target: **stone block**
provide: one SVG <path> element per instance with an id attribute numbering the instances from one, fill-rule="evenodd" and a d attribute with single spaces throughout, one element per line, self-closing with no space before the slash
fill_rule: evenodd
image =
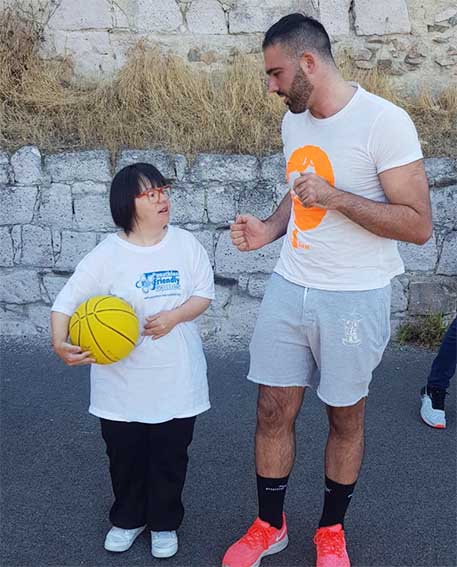
<path id="1" fill-rule="evenodd" d="M 238 191 L 231 185 L 220 185 L 213 183 L 209 183 L 206 188 L 207 202 L 207 210 L 209 221 L 213 223 L 229 223 L 235 219 L 236 211 L 236 199 Z"/>
<path id="2" fill-rule="evenodd" d="M 195 231 L 192 231 L 192 233 L 199 241 L 203 246 L 208 254 L 209 259 L 213 267 L 214 265 L 214 260 L 215 256 L 214 249 L 214 233 L 209 230 L 199 230 Z"/>
<path id="3" fill-rule="evenodd" d="M 372 57 L 373 53 L 370 49 L 364 48 L 360 48 L 352 51 L 351 56 L 352 59 L 356 61 L 369 61 Z"/>
<path id="4" fill-rule="evenodd" d="M 103 75 L 112 75 L 123 66 L 127 58 L 127 53 L 132 43 L 132 35 L 127 32 L 119 32 L 115 33 L 106 29 L 92 29 L 80 31 L 53 30 L 47 29 L 44 35 L 46 40 L 43 46 L 43 53 L 50 57 L 71 57 L 74 64 L 73 69 L 76 77 L 89 78 L 98 82 Z"/>
<path id="5" fill-rule="evenodd" d="M 111 2 L 111 12 L 113 24 L 113 29 L 118 30 L 128 30 L 129 34 L 133 35 L 131 32 L 134 26 L 133 24 L 135 7 L 130 0 L 116 0 L 116 2 Z"/>
<path id="6" fill-rule="evenodd" d="M 228 33 L 228 28 L 224 12 L 220 3 L 216 0 L 193 0 L 186 14 L 186 19 L 189 31 L 196 34 L 224 34 Z"/>
<path id="7" fill-rule="evenodd" d="M 286 164 L 284 156 L 281 152 L 280 153 L 265 157 L 260 159 L 260 174 L 262 179 L 269 182 L 284 183 L 286 182 Z"/>
<path id="8" fill-rule="evenodd" d="M 13 245 L 14 255 L 14 263 L 16 264 L 20 262 L 20 260 L 22 249 L 22 225 L 14 225 L 11 230 L 11 236 Z"/>
<path id="9" fill-rule="evenodd" d="M 267 284 L 270 279 L 270 275 L 260 274 L 254 274 L 249 277 L 248 287 L 247 290 L 249 294 L 253 297 L 258 298 L 262 298 L 265 292 L 265 288 Z"/>
<path id="10" fill-rule="evenodd" d="M 289 13 L 302 12 L 309 16 L 317 17 L 318 15 L 315 3 L 311 0 L 283 0 L 281 3 L 276 0 L 238 0 L 234 6 L 229 12 L 229 29 L 231 34 L 248 33 L 257 33 L 264 32 L 280 18 Z"/>
<path id="11" fill-rule="evenodd" d="M 29 266 L 36 266 L 37 268 L 46 267 L 52 267 L 54 263 L 54 259 L 51 233 L 50 229 L 39 226 L 31 225 L 25 225 L 22 229 L 22 247 L 21 264 Z"/>
<path id="12" fill-rule="evenodd" d="M 175 157 L 175 162 L 174 169 L 176 173 L 176 180 L 180 180 L 184 179 L 185 175 L 186 175 L 188 166 L 188 161 L 187 159 L 184 155 L 178 154 Z"/>
<path id="13" fill-rule="evenodd" d="M 79 261 L 96 246 L 96 234 L 92 232 L 81 232 L 63 231 L 62 236 L 61 251 L 60 255 L 56 261 L 55 268 L 71 272 L 75 268 Z"/>
<path id="14" fill-rule="evenodd" d="M 430 194 L 431 198 L 433 222 L 434 222 L 435 226 L 445 228 L 457 228 L 457 185 L 436 189 L 432 190 Z"/>
<path id="15" fill-rule="evenodd" d="M 61 183 L 81 181 L 110 182 L 111 178 L 109 156 L 108 151 L 88 151 L 56 154 L 45 157 L 45 170 L 50 176 L 52 181 Z"/>
<path id="16" fill-rule="evenodd" d="M 274 192 L 274 199 L 276 204 L 279 204 L 289 191 L 290 191 L 289 186 L 287 183 L 278 183 L 275 185 Z"/>
<path id="17" fill-rule="evenodd" d="M 72 0 L 61 0 L 57 4 L 56 8 L 47 25 L 52 29 L 80 31 L 87 29 L 112 28 L 111 2 L 105 0 L 96 2 L 89 0 L 79 0 L 77 3 Z"/>
<path id="18" fill-rule="evenodd" d="M 222 320 L 222 327 L 220 336 L 218 336 L 218 341 L 227 349 L 235 349 L 246 346 L 251 339 L 257 318 L 260 305 L 260 300 L 246 296 L 234 294 L 226 309 L 227 319 Z"/>
<path id="19" fill-rule="evenodd" d="M 46 303 L 53 303 L 58 294 L 64 286 L 68 279 L 69 278 L 65 276 L 61 276 L 53 274 L 47 274 L 43 276 L 43 280 L 44 292 L 42 296 L 42 300 Z"/>
<path id="20" fill-rule="evenodd" d="M 256 272 L 265 273 L 271 273 L 278 259 L 282 244 L 282 239 L 260 249 L 250 252 L 241 252 L 236 249 L 231 242 L 229 231 L 223 231 L 218 241 L 216 248 L 215 263 L 217 275 L 232 276 L 236 276 L 245 272 L 250 273 Z"/>
<path id="21" fill-rule="evenodd" d="M 162 2 L 156 1 L 152 2 L 149 0 L 137 0 L 136 5 L 136 10 L 134 16 L 134 26 L 137 31 L 147 33 L 153 32 L 170 33 L 176 32 L 184 23 L 182 14 L 177 3 L 173 0 L 166 0 Z"/>
<path id="22" fill-rule="evenodd" d="M 274 186 L 264 183 L 248 183 L 240 195 L 239 202 L 239 211 L 251 214 L 263 220 L 269 217 L 276 208 L 275 199 Z"/>
<path id="23" fill-rule="evenodd" d="M 351 0 L 319 0 L 319 20 L 324 26 L 330 37 L 345 35 L 349 35 L 350 31 L 349 13 L 351 4 Z"/>
<path id="24" fill-rule="evenodd" d="M 454 66 L 457 65 L 457 57 L 453 56 L 443 56 L 445 57 L 441 57 L 435 58 L 435 62 L 441 67 L 445 69 L 449 69 Z"/>
<path id="25" fill-rule="evenodd" d="M 21 148 L 12 155 L 11 162 L 14 180 L 17 185 L 27 185 L 25 186 L 37 185 L 41 183 L 43 176 L 41 157 L 41 154 L 36 146 L 26 146 Z"/>
<path id="26" fill-rule="evenodd" d="M 171 154 L 167 152 L 159 150 L 123 150 L 120 155 L 116 167 L 116 172 L 126 166 L 141 162 L 150 164 L 157 168 L 165 178 L 176 178 L 175 157 Z"/>
<path id="27" fill-rule="evenodd" d="M 222 320 L 227 319 L 226 308 L 230 301 L 232 294 L 232 288 L 216 284 L 215 287 L 215 298 L 202 316 L 198 318 L 197 322 L 201 336 L 205 344 L 217 344 L 217 339 L 222 327 Z"/>
<path id="28" fill-rule="evenodd" d="M 397 339 L 397 337 L 398 331 L 402 324 L 404 324 L 404 319 L 402 318 L 392 318 L 390 323 L 391 329 L 391 337 L 392 341 L 398 340 Z"/>
<path id="29" fill-rule="evenodd" d="M 49 305 L 45 305 L 41 303 L 34 303 L 36 304 L 31 304 L 26 307 L 26 312 L 30 321 L 36 328 L 39 332 L 43 332 L 50 333 L 50 318 L 51 310 Z"/>
<path id="30" fill-rule="evenodd" d="M 205 194 L 204 189 L 200 184 L 193 185 L 181 182 L 176 182 L 173 186 L 172 200 L 171 205 L 171 218 L 173 223 L 199 223 L 206 222 L 205 201 Z"/>
<path id="31" fill-rule="evenodd" d="M 80 230 L 96 230 L 113 229 L 115 226 L 112 219 L 110 209 L 108 196 L 105 194 L 86 194 L 84 195 L 75 196 L 74 203 L 74 212 L 75 226 Z"/>
<path id="32" fill-rule="evenodd" d="M 37 187 L 5 187 L 0 186 L 0 199 L 1 203 L 0 212 L 0 225 L 21 224 L 31 223 L 33 217 L 38 191 Z"/>
<path id="33" fill-rule="evenodd" d="M 406 0 L 387 0 L 383 2 L 374 2 L 371 0 L 354 0 L 355 28 L 357 35 L 383 35 L 399 33 L 411 33 L 411 27 Z"/>
<path id="34" fill-rule="evenodd" d="M 406 310 L 408 306 L 408 298 L 407 293 L 405 289 L 405 285 L 403 284 L 402 280 L 397 277 L 392 280 L 392 296 L 391 311 L 394 313 L 402 312 Z"/>
<path id="35" fill-rule="evenodd" d="M 413 315 L 423 315 L 431 313 L 450 313 L 455 312 L 456 308 L 457 294 L 457 283 L 438 281 L 424 281 L 422 282 L 410 282 L 410 291 L 409 312 Z"/>
<path id="36" fill-rule="evenodd" d="M 11 169 L 9 161 L 9 157 L 6 152 L 0 151 L 0 184 L 8 184 L 10 181 L 10 177 Z"/>
<path id="37" fill-rule="evenodd" d="M 191 180 L 196 181 L 238 182 L 250 181 L 255 180 L 258 176 L 258 159 L 254 156 L 242 155 L 200 154 L 196 159 L 193 165 L 191 173 Z"/>
<path id="38" fill-rule="evenodd" d="M 447 235 L 443 243 L 443 246 L 437 270 L 437 274 L 452 276 L 457 276 L 457 232 L 454 231 Z"/>
<path id="39" fill-rule="evenodd" d="M 402 242 L 399 243 L 399 251 L 405 265 L 405 269 L 408 271 L 432 271 L 435 269 L 438 259 L 438 253 L 435 236 L 433 234 L 431 238 L 426 244 L 420 246 L 415 244 Z"/>
<path id="40" fill-rule="evenodd" d="M 10 309 L 9 307 L 1 306 L 0 309 L 0 335 L 4 337 L 10 336 L 11 337 L 15 337 L 33 335 L 37 334 L 37 329 L 25 314 L 15 309 Z"/>
<path id="41" fill-rule="evenodd" d="M 36 221 L 41 224 L 45 224 L 54 228 L 71 228 L 73 221 L 72 196 L 70 185 L 54 183 L 49 186 L 41 188 L 40 199 Z"/>
<path id="42" fill-rule="evenodd" d="M 445 22 L 457 16 L 457 7 L 453 6 L 455 7 L 449 7 L 437 13 L 435 17 L 435 23 L 438 23 Z"/>
<path id="43" fill-rule="evenodd" d="M 431 187 L 441 187 L 450 185 L 457 182 L 457 161 L 450 158 L 440 158 L 436 157 L 434 158 L 428 158 L 424 160 L 425 170 Z"/>
<path id="44" fill-rule="evenodd" d="M 0 227 L 0 266 L 6 267 L 13 266 L 14 262 L 14 252 L 13 243 L 10 231 L 8 227 Z"/>
<path id="45" fill-rule="evenodd" d="M 74 183 L 71 187 L 71 191 L 73 195 L 90 194 L 107 194 L 109 190 L 109 185 L 107 184 L 88 181 L 89 182 L 78 182 Z"/>
<path id="46" fill-rule="evenodd" d="M 24 304 L 37 301 L 41 299 L 39 280 L 38 276 L 35 270 L 18 268 L 0 270 L 0 302 L 16 304 Z"/>

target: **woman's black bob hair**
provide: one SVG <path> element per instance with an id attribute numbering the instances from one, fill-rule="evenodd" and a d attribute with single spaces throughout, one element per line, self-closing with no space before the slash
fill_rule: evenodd
<path id="1" fill-rule="evenodd" d="M 144 163 L 137 163 L 127 166 L 120 170 L 112 180 L 110 192 L 110 207 L 113 220 L 116 225 L 124 230 L 126 234 L 132 231 L 135 219 L 135 198 L 141 191 L 142 185 L 150 185 L 152 187 L 160 187 L 166 185 L 167 181 L 156 167 L 150 164 Z"/>

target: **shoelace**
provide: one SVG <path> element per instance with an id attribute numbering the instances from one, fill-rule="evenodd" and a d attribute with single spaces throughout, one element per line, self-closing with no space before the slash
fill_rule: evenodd
<path id="1" fill-rule="evenodd" d="M 334 555 L 341 557 L 344 552 L 344 541 L 343 532 L 334 532 L 327 530 L 316 533 L 314 538 L 314 542 L 318 547 L 320 552 L 325 555 L 329 554 Z"/>
<path id="2" fill-rule="evenodd" d="M 244 542 L 251 547 L 256 547 L 259 543 L 263 549 L 267 549 L 269 546 L 268 540 L 269 538 L 269 529 L 264 527 L 258 522 L 254 522 L 247 532 L 244 538 Z"/>

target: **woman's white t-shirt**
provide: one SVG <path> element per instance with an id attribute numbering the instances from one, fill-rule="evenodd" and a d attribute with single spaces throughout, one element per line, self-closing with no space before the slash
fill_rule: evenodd
<path id="1" fill-rule="evenodd" d="M 113 234 L 106 238 L 79 263 L 74 273 L 56 298 L 52 310 L 71 316 L 80 303 L 92 296 L 108 294 L 123 298 L 133 306 L 143 330 L 146 317 L 180 306 L 192 296 L 214 299 L 214 281 L 212 269 L 205 249 L 190 232 L 170 225 L 165 236 L 157 245 L 145 247 L 134 245 Z M 91 369 L 91 388 L 89 412 L 98 417 L 116 421 L 155 423 L 196 415 L 210 408 L 206 370 L 206 362 L 196 322 L 181 322 L 168 334 L 158 339 L 141 336 L 135 348 L 125 359 L 110 365 L 92 364 Z"/>

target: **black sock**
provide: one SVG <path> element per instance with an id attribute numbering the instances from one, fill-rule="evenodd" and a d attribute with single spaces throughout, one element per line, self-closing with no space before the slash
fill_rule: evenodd
<path id="1" fill-rule="evenodd" d="M 279 529 L 283 526 L 283 508 L 288 479 L 288 476 L 281 478 L 265 478 L 257 475 L 257 486 L 259 509 L 259 515 L 260 519 Z"/>
<path id="2" fill-rule="evenodd" d="M 344 517 L 352 496 L 356 483 L 348 485 L 340 484 L 330 479 L 326 475 L 325 480 L 325 496 L 323 512 L 319 523 L 319 527 L 329 526 L 337 524 L 344 526 Z"/>

